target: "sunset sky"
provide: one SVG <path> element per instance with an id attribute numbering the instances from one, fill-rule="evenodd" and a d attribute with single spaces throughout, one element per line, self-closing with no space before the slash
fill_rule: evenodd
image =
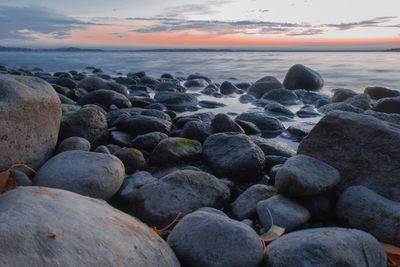
<path id="1" fill-rule="evenodd" d="M 400 47 L 400 0 L 282 0 L 199 0 L 190 2 L 181 0 L 70 0 L 66 1 L 44 0 L 0 0 L 0 45 L 40 47 L 78 46 L 82 47 L 161 48 L 181 47 L 268 48 L 383 48 Z"/>

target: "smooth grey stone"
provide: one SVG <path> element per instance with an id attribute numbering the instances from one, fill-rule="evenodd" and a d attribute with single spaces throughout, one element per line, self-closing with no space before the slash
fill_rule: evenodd
<path id="1" fill-rule="evenodd" d="M 147 163 L 141 151 L 137 149 L 133 148 L 128 148 L 124 147 L 116 152 L 114 155 L 121 160 L 125 167 L 125 171 L 127 174 L 131 174 L 138 170 L 143 170 L 147 168 Z"/>
<path id="2" fill-rule="evenodd" d="M 244 133 L 244 130 L 234 121 L 227 115 L 222 113 L 218 114 L 212 119 L 211 124 L 214 133 L 227 132 L 233 132 Z"/>
<path id="3" fill-rule="evenodd" d="M 395 97 L 400 96 L 400 91 L 386 88 L 382 87 L 367 87 L 366 89 L 365 87 L 364 93 L 368 95 L 373 99 L 378 100 L 382 98 L 393 97 Z"/>
<path id="4" fill-rule="evenodd" d="M 283 86 L 281 82 L 275 77 L 271 76 L 265 76 L 252 85 L 248 90 L 248 93 L 258 99 L 260 98 L 268 92 L 275 89 L 283 88 Z"/>
<path id="5" fill-rule="evenodd" d="M 70 137 L 66 139 L 65 139 L 58 145 L 57 149 L 57 153 L 74 150 L 86 151 L 90 151 L 91 146 L 89 141 L 81 137 Z"/>
<path id="6" fill-rule="evenodd" d="M 372 110 L 379 112 L 382 112 L 392 114 L 400 114 L 400 97 L 393 97 L 389 98 L 382 98 L 377 101 L 372 108 Z"/>
<path id="7" fill-rule="evenodd" d="M 351 89 L 341 88 L 337 88 L 332 90 L 334 93 L 332 97 L 332 102 L 342 102 L 348 99 L 349 98 L 357 95 L 357 93 Z"/>
<path id="8" fill-rule="evenodd" d="M 169 136 L 165 134 L 160 132 L 151 132 L 146 134 L 137 136 L 131 141 L 132 147 L 142 150 L 150 152 L 154 150 L 154 149 L 158 144 L 158 143 L 167 138 Z"/>
<path id="9" fill-rule="evenodd" d="M 236 117 L 236 119 L 246 121 L 253 123 L 261 130 L 263 138 L 264 137 L 266 137 L 271 138 L 280 135 L 285 129 L 285 128 L 281 121 L 264 113 L 256 112 L 245 112 Z"/>
<path id="10" fill-rule="evenodd" d="M 266 139 L 261 137 L 255 136 L 250 136 L 251 140 L 263 151 L 266 156 L 275 155 L 277 156 L 290 157 L 294 156 L 297 152 L 291 148 L 286 144 L 282 142 L 276 140 Z"/>
<path id="11" fill-rule="evenodd" d="M 302 89 L 310 91 L 316 91 L 322 88 L 324 84 L 324 81 L 319 73 L 305 66 L 300 64 L 296 64 L 291 67 L 288 71 L 285 77 L 283 84 L 285 88 L 293 90 L 294 89 Z"/>
<path id="12" fill-rule="evenodd" d="M 295 105 L 300 103 L 297 96 L 293 91 L 286 89 L 281 88 L 283 89 L 275 89 L 268 92 L 262 96 L 263 101 L 264 100 L 270 100 L 275 101 L 283 105 Z"/>
<path id="13" fill-rule="evenodd" d="M 95 91 L 100 89 L 104 89 L 111 90 L 124 95 L 126 96 L 128 95 L 128 91 L 126 87 L 113 81 L 109 81 L 102 79 L 98 77 L 88 77 L 79 81 L 77 85 L 78 88 L 83 88 L 89 92 Z"/>

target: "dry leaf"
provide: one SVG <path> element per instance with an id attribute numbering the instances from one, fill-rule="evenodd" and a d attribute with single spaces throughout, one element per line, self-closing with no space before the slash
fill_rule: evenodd
<path id="1" fill-rule="evenodd" d="M 383 246 L 388 257 L 388 266 L 391 267 L 396 267 L 400 266 L 400 248 L 392 245 L 382 243 Z"/>
<path id="2" fill-rule="evenodd" d="M 267 245 L 273 241 L 277 239 L 285 233 L 285 228 L 280 227 L 276 225 L 272 225 L 270 229 L 265 233 L 260 236 L 262 237 L 260 237 L 264 244 Z"/>
<path id="3" fill-rule="evenodd" d="M 58 233 L 56 232 L 52 232 L 48 234 L 48 237 L 54 239 L 54 240 L 58 238 Z"/>
<path id="4" fill-rule="evenodd" d="M 170 228 L 174 226 L 183 216 L 183 214 L 182 213 L 178 213 L 174 220 L 169 224 L 163 228 L 161 229 L 159 229 L 156 227 L 151 228 L 153 232 L 157 234 L 158 235 L 162 235 L 162 233 L 166 231 Z"/>
<path id="5" fill-rule="evenodd" d="M 11 171 L 15 168 L 19 167 L 23 167 L 28 169 L 34 173 L 36 173 L 36 171 L 24 164 L 14 164 L 8 169 L 2 172 L 0 172 L 0 193 L 3 193 L 17 187 L 17 184 L 15 180 L 11 175 Z"/>

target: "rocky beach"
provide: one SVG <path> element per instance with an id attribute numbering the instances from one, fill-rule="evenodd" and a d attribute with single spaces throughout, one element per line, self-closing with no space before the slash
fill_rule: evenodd
<path id="1" fill-rule="evenodd" d="M 346 88 L 335 88 L 330 95 L 323 91 L 324 79 L 318 71 L 301 64 L 291 66 L 282 80 L 267 73 L 255 81 L 242 82 L 233 80 L 215 81 L 197 72 L 183 77 L 167 72 L 156 78 L 141 70 L 125 73 L 108 73 L 99 66 L 89 66 L 82 70 L 47 72 L 39 68 L 16 68 L 0 64 L 0 207 L 0 266 L 139 266 L 249 267 L 314 266 L 399 266 L 400 244 L 400 91 L 372 84 L 362 92 Z"/>

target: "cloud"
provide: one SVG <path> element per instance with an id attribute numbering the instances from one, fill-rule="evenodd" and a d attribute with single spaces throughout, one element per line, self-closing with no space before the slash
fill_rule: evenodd
<path id="1" fill-rule="evenodd" d="M 344 31 L 342 30 L 347 30 L 358 27 L 387 27 L 381 24 L 388 22 L 398 17 L 392 16 L 384 16 L 382 17 L 378 17 L 367 20 L 362 20 L 364 21 L 346 23 L 334 24 L 327 24 L 324 26 L 337 28 L 339 30 Z"/>
<path id="2" fill-rule="evenodd" d="M 35 39 L 35 36 L 40 35 L 48 35 L 55 39 L 64 39 L 69 37 L 72 31 L 81 30 L 93 24 L 69 17 L 44 7 L 30 5 L 32 6 L 0 6 L 0 40 L 30 40 Z"/>
<path id="3" fill-rule="evenodd" d="M 204 3 L 187 4 L 176 6 L 169 7 L 165 8 L 161 14 L 160 13 L 159 17 L 173 17 L 184 18 L 188 16 L 189 15 L 214 15 L 219 13 L 221 11 L 215 10 L 215 6 L 216 7 L 234 2 L 231 0 L 220 0 L 218 1 L 208 1 Z"/>

